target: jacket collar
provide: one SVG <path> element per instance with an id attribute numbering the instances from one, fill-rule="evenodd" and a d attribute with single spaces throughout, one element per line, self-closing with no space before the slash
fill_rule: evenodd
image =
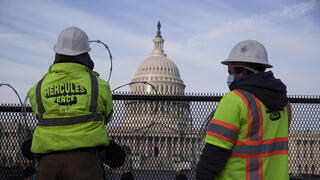
<path id="1" fill-rule="evenodd" d="M 268 109 L 271 112 L 277 111 L 283 109 L 288 103 L 288 98 L 286 94 L 286 87 L 284 83 L 279 79 L 276 79 L 271 71 L 267 71 L 269 72 L 263 72 L 255 74 L 252 74 L 243 78 L 236 79 L 235 81 L 231 83 L 230 87 L 230 90 L 236 89 L 240 89 L 245 90 L 255 95 Z"/>
<path id="2" fill-rule="evenodd" d="M 85 71 L 93 74 L 97 76 L 99 76 L 99 74 L 97 72 L 93 71 L 87 67 L 81 64 L 75 63 L 55 63 L 57 64 L 52 64 L 49 68 L 48 73 L 70 73 L 74 72 Z"/>

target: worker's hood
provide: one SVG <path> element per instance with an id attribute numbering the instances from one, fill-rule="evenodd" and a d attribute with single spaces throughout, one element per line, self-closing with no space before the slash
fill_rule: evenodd
<path id="1" fill-rule="evenodd" d="M 55 58 L 55 60 L 53 64 L 58 63 L 63 63 L 67 62 L 78 63 L 83 65 L 86 66 L 92 70 L 93 70 L 94 66 L 94 63 L 91 58 L 89 54 L 88 53 L 84 53 L 79 55 L 74 56 L 70 56 L 59 54 L 56 53 Z"/>
<path id="2" fill-rule="evenodd" d="M 269 72 L 264 72 L 253 74 L 251 74 L 243 78 L 240 78 L 233 81 L 230 86 L 230 90 L 239 89 L 245 90 L 253 94 L 267 107 L 270 112 L 281 110 L 288 104 L 288 98 L 286 94 L 287 93 L 285 84 L 279 79 L 276 79 L 271 71 L 267 71 Z"/>

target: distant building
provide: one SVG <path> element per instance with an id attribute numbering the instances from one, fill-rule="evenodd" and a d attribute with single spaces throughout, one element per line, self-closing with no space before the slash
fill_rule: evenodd
<path id="1" fill-rule="evenodd" d="M 295 175 L 302 174 L 307 174 L 320 175 L 320 132 L 318 131 L 291 131 L 289 134 L 289 171 L 290 173 Z"/>
<path id="2" fill-rule="evenodd" d="M 0 125 L 0 153 L 1 151 L 0 158 L 0 163 L 2 167 L 9 167 L 14 165 L 21 161 L 21 153 L 20 146 L 22 142 L 23 132 L 23 128 L 21 124 L 20 123 L 10 122 L 1 122 Z"/>

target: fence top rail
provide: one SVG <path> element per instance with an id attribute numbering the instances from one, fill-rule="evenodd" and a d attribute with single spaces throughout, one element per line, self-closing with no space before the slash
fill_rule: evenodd
<path id="1" fill-rule="evenodd" d="M 165 101 L 205 101 L 209 101 L 217 102 L 221 100 L 222 96 L 215 96 L 197 95 L 156 95 L 140 94 L 142 95 L 133 94 L 127 95 L 113 94 L 113 100 L 142 100 Z"/>
<path id="2" fill-rule="evenodd" d="M 149 101 L 172 101 L 201 102 L 219 102 L 223 96 L 221 95 L 214 96 L 210 95 L 173 95 L 175 96 L 169 95 L 158 95 L 138 94 L 140 95 L 134 94 L 113 94 L 113 100 L 128 100 Z M 307 97 L 302 96 L 300 97 L 293 96 L 289 96 L 289 101 L 292 103 L 297 103 L 316 104 L 320 104 L 320 97 L 315 96 Z M 20 105 L 16 104 L 0 104 L 0 112 L 20 112 L 22 111 L 22 107 Z M 26 108 L 26 112 L 32 112 L 31 106 L 27 106 Z"/>
<path id="3" fill-rule="evenodd" d="M 138 94 L 140 95 L 132 94 L 113 94 L 113 99 L 116 100 L 144 100 L 165 101 L 196 101 L 219 102 L 224 94 L 214 95 L 210 95 L 212 94 L 206 95 L 207 94 L 193 95 L 158 95 Z M 289 96 L 289 99 L 290 103 L 301 103 L 316 104 L 320 104 L 320 97 L 314 96 L 305 96 L 307 97 L 301 96 Z"/>

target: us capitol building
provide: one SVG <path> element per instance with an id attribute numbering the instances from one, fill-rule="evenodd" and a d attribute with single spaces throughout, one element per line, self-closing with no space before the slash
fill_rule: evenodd
<path id="1" fill-rule="evenodd" d="M 130 166 L 135 169 L 162 170 L 177 170 L 178 167 L 184 167 L 190 169 L 192 156 L 192 144 L 195 144 L 197 131 L 193 129 L 191 116 L 188 102 L 160 101 L 126 101 L 124 104 L 124 114 L 122 119 L 118 128 L 112 127 L 110 130 L 110 134 L 118 139 L 121 145 L 127 146 L 127 151 L 131 153 Z M 160 30 L 161 26 L 159 21 L 157 27 L 158 31 L 153 41 L 154 48 L 152 52 L 138 67 L 130 86 L 130 93 L 135 94 L 168 95 L 183 95 L 186 86 L 180 76 L 179 70 L 175 63 L 167 57 L 163 49 L 164 39 L 162 38 Z"/>

